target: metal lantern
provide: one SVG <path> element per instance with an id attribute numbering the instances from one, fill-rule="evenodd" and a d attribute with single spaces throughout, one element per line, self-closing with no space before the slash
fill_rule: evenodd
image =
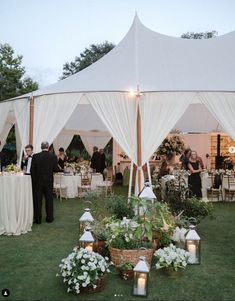
<path id="1" fill-rule="evenodd" d="M 154 194 L 151 186 L 150 183 L 147 182 L 145 183 L 143 188 L 139 194 L 139 198 L 142 198 L 150 200 L 153 202 L 157 199 L 156 195 Z"/>
<path id="2" fill-rule="evenodd" d="M 80 247 L 92 252 L 93 250 L 94 243 L 94 239 L 90 231 L 90 228 L 86 229 L 85 231 L 79 240 L 80 246 Z"/>
<path id="3" fill-rule="evenodd" d="M 143 256 L 139 257 L 139 261 L 132 271 L 134 271 L 133 290 L 133 295 L 138 296 L 147 296 L 148 292 L 148 281 L 150 269 L 148 264 L 145 260 L 145 258 L 146 257 Z"/>
<path id="4" fill-rule="evenodd" d="M 94 219 L 91 214 L 89 208 L 85 208 L 83 213 L 79 220 L 80 226 L 80 233 L 84 233 L 82 232 L 84 231 L 86 227 L 90 226 L 90 225 L 94 220 Z"/>
<path id="5" fill-rule="evenodd" d="M 198 234 L 195 230 L 196 227 L 192 225 L 190 225 L 189 228 L 190 229 L 187 234 L 185 238 L 185 249 L 190 253 L 189 264 L 200 264 L 200 238 Z"/>

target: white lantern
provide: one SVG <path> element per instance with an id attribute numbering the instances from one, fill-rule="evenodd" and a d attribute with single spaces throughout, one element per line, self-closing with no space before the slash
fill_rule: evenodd
<path id="1" fill-rule="evenodd" d="M 132 271 L 134 271 L 133 290 L 133 295 L 138 296 L 147 296 L 148 292 L 148 281 L 150 269 L 148 264 L 145 260 L 145 258 L 146 257 L 143 256 L 139 257 L 139 261 Z"/>
<path id="2" fill-rule="evenodd" d="M 189 264 L 200 264 L 200 237 L 196 231 L 195 230 L 195 226 L 191 225 L 189 227 L 190 229 L 187 234 L 185 238 L 185 249 L 190 253 Z"/>
<path id="3" fill-rule="evenodd" d="M 85 249 L 89 251 L 93 251 L 94 241 L 94 239 L 90 231 L 90 228 L 86 229 L 85 231 L 79 240 L 80 246 L 80 247 Z"/>
<path id="4" fill-rule="evenodd" d="M 156 196 L 153 192 L 151 185 L 147 182 L 146 182 L 142 190 L 139 194 L 139 198 L 142 198 L 147 199 L 152 201 L 152 202 L 158 198 Z"/>
<path id="5" fill-rule="evenodd" d="M 79 220 L 80 226 L 80 233 L 84 233 L 82 232 L 84 231 L 86 227 L 90 227 L 90 225 L 94 220 L 94 219 L 91 214 L 89 208 L 85 208 L 83 213 Z"/>

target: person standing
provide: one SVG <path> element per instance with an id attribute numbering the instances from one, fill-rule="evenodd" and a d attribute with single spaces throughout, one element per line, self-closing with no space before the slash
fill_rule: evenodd
<path id="1" fill-rule="evenodd" d="M 41 147 L 42 151 L 34 155 L 32 161 L 31 168 L 31 172 L 32 180 L 34 181 L 36 189 L 36 193 L 35 216 L 35 223 L 41 224 L 42 215 L 41 210 L 42 212 L 42 202 L 43 196 L 45 197 L 46 217 L 46 222 L 50 223 L 54 221 L 53 208 L 53 183 L 54 179 L 53 174 L 55 172 L 59 172 L 59 168 L 57 162 L 57 157 L 49 151 L 49 142 L 42 142 Z"/>
<path id="2" fill-rule="evenodd" d="M 190 148 L 186 148 L 184 152 L 180 158 L 181 164 L 182 162 L 181 169 L 188 170 L 188 168 L 189 158 L 191 154 L 191 150 Z"/>
<path id="3" fill-rule="evenodd" d="M 33 147 L 30 143 L 28 146 L 27 144 L 25 148 L 26 156 L 24 156 L 21 165 L 21 167 L 24 171 L 25 175 L 31 175 L 31 169 L 33 154 Z M 32 186 L 33 204 L 34 215 L 34 219 L 35 221 L 35 216 L 36 214 L 35 209 L 37 204 L 36 203 L 36 185 L 34 180 L 31 176 Z"/>
<path id="4" fill-rule="evenodd" d="M 103 180 L 105 180 L 104 171 L 104 170 L 106 167 L 106 157 L 103 149 L 101 149 L 99 150 L 100 156 L 100 163 L 101 167 L 100 172 L 101 172 L 103 176 Z"/>
<path id="5" fill-rule="evenodd" d="M 93 148 L 93 155 L 92 155 L 90 167 L 97 172 L 101 172 L 101 157 L 97 147 L 95 145 Z"/>
<path id="6" fill-rule="evenodd" d="M 66 154 L 65 153 L 64 148 L 60 147 L 59 149 L 59 153 L 57 157 L 58 162 L 58 166 L 60 170 L 60 171 L 64 171 L 64 165 L 67 160 Z"/>
<path id="7" fill-rule="evenodd" d="M 25 150 L 26 156 L 24 156 L 21 164 L 21 169 L 23 169 L 26 175 L 30 175 L 31 173 L 31 166 L 33 154 L 33 146 L 29 144 L 25 146 Z"/>
<path id="8" fill-rule="evenodd" d="M 195 196 L 198 198 L 202 198 L 202 190 L 201 175 L 200 175 L 202 170 L 200 166 L 199 162 L 197 159 L 197 153 L 194 151 L 192 151 L 189 160 L 188 164 L 188 168 L 191 174 L 189 175 L 188 180 L 189 189 L 191 190 L 193 196 Z"/>

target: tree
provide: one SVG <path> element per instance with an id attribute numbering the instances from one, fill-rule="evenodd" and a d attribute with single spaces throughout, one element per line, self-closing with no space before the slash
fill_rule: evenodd
<path id="1" fill-rule="evenodd" d="M 101 58 L 116 46 L 114 44 L 107 41 L 103 42 L 105 43 L 96 44 L 92 44 L 81 53 L 80 52 L 80 56 L 76 57 L 74 61 L 65 63 L 63 67 L 63 73 L 61 78 L 59 79 L 63 79 L 78 72 L 87 67 Z"/>
<path id="2" fill-rule="evenodd" d="M 213 31 L 209 31 L 197 33 L 191 32 L 183 33 L 181 36 L 181 38 L 190 39 L 207 39 L 216 37 L 218 34 L 218 32 L 214 30 Z"/>
<path id="3" fill-rule="evenodd" d="M 25 72 L 25 68 L 21 66 L 22 60 L 22 55 L 15 55 L 14 51 L 9 44 L 0 44 L 0 101 L 21 95 L 32 91 L 38 89 L 38 83 L 33 81 L 32 79 L 28 77 L 24 78 Z"/>

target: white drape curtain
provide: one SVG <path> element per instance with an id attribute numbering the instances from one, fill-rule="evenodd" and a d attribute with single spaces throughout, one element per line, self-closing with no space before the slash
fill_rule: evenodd
<path id="1" fill-rule="evenodd" d="M 227 133 L 231 136 L 231 138 L 235 140 L 235 93 L 233 92 L 201 92 L 200 95 L 202 101 L 206 106 L 209 110 L 219 122 Z"/>
<path id="2" fill-rule="evenodd" d="M 79 134 L 84 145 L 86 149 L 90 156 L 92 155 L 93 151 L 93 147 L 97 145 L 98 149 L 104 149 L 107 144 L 111 138 L 111 136 L 109 133 L 103 132 L 92 132 L 79 131 Z"/>
<path id="3" fill-rule="evenodd" d="M 142 166 L 146 163 L 159 146 L 163 140 L 167 135 L 173 128 L 176 123 L 184 113 L 188 106 L 192 101 L 196 93 L 194 92 L 158 92 L 154 93 L 147 93 L 141 97 L 140 102 L 141 127 L 142 131 L 141 135 L 142 139 Z"/>
<path id="4" fill-rule="evenodd" d="M 35 98 L 34 119 L 34 134 L 33 132 L 34 140 L 34 148 L 35 152 L 40 152 L 40 146 L 42 141 L 48 141 L 50 145 L 61 131 L 65 125 L 78 104 L 82 95 L 81 93 L 72 94 L 61 94 L 42 96 L 38 98 Z"/>
<path id="5" fill-rule="evenodd" d="M 29 110 L 30 103 L 27 97 L 26 99 L 22 99 L 15 101 L 13 101 L 13 105 L 14 113 L 16 121 L 16 125 L 15 129 L 16 133 L 16 144 L 17 152 L 18 164 L 20 164 L 21 159 L 21 155 L 23 151 L 25 146 L 28 144 L 29 138 Z"/>
<path id="6" fill-rule="evenodd" d="M 112 136 L 117 142 L 124 151 L 135 164 L 137 162 L 136 149 L 136 117 L 137 103 L 135 97 L 131 97 L 128 93 L 114 92 L 104 92 L 100 93 L 87 93 L 86 95 L 89 101 L 105 125 Z"/>
<path id="7" fill-rule="evenodd" d="M 0 148 L 0 150 L 1 152 L 6 142 L 6 140 L 11 129 L 13 125 L 14 124 L 8 121 L 7 120 L 4 126 L 1 134 L 0 135 L 0 139 L 1 143 Z"/>
<path id="8" fill-rule="evenodd" d="M 8 112 L 9 112 L 11 108 L 12 110 L 12 102 L 8 101 L 9 102 L 3 102 L 1 103 L 0 112 L 0 134 L 4 133 L 3 132 L 4 127 L 8 116 Z"/>
<path id="9" fill-rule="evenodd" d="M 73 138 L 74 134 L 68 133 L 62 131 L 55 139 L 53 142 L 53 145 L 55 153 L 58 154 L 59 152 L 59 148 L 62 147 L 66 151 L 70 144 Z"/>

